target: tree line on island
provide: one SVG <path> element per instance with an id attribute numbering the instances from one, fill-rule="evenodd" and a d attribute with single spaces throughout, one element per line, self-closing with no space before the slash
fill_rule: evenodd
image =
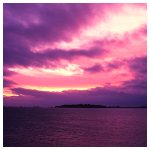
<path id="1" fill-rule="evenodd" d="M 148 108 L 145 106 L 129 106 L 131 107 L 127 106 L 108 106 L 102 105 L 88 104 L 63 104 L 65 105 L 55 106 L 55 108 Z"/>

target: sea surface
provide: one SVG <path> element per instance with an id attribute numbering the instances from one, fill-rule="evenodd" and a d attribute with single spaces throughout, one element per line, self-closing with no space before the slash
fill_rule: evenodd
<path id="1" fill-rule="evenodd" d="M 4 128 L 3 133 L 4 147 L 147 147 L 147 109 L 143 108 L 4 108 Z"/>

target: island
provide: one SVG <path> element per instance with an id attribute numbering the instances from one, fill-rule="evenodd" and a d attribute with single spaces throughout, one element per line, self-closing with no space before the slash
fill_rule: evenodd
<path id="1" fill-rule="evenodd" d="M 86 104 L 66 104 L 64 105 L 56 106 L 56 108 L 106 108 L 106 106 L 102 105 Z"/>
<path id="2" fill-rule="evenodd" d="M 148 108 L 145 106 L 122 106 L 124 107 L 120 106 L 108 106 L 102 105 L 88 104 L 63 104 L 65 105 L 55 106 L 55 108 Z"/>

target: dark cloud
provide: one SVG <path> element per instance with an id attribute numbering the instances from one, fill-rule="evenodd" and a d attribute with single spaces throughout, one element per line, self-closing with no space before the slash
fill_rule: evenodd
<path id="1" fill-rule="evenodd" d="M 100 53 L 96 50 L 92 49 L 86 50 L 70 50 L 70 52 L 63 50 L 55 50 L 47 51 L 43 53 L 35 53 L 31 52 L 31 47 L 46 44 L 52 44 L 56 42 L 65 41 L 71 41 L 73 36 L 77 35 L 81 30 L 81 29 L 92 24 L 90 17 L 94 19 L 95 14 L 101 16 L 102 21 L 105 17 L 105 11 L 108 7 L 112 11 L 120 9 L 121 5 L 117 4 L 110 4 L 112 5 L 104 4 L 46 4 L 42 4 L 4 4 L 4 61 L 4 65 L 19 65 L 26 66 L 30 65 L 39 66 L 47 64 L 47 61 L 62 59 L 72 59 L 78 56 L 92 57 Z M 48 64 L 51 65 L 51 63 Z"/>
<path id="2" fill-rule="evenodd" d="M 15 35 L 19 38 L 23 39 L 31 44 L 36 44 L 40 43 L 62 41 L 60 40 L 66 41 L 71 40 L 73 34 L 77 34 L 80 30 L 83 24 L 84 26 L 90 22 L 89 18 L 92 17 L 93 13 L 93 8 L 91 4 L 4 4 L 4 32 L 7 36 L 11 36 L 11 34 Z"/>
<path id="3" fill-rule="evenodd" d="M 130 59 L 129 65 L 130 69 L 135 72 L 137 76 L 144 75 L 146 76 L 147 74 L 147 57 L 145 56 L 141 57 L 137 57 L 131 60 Z"/>
<path id="4" fill-rule="evenodd" d="M 35 90 L 29 89 L 19 88 L 15 88 L 11 90 L 16 94 L 23 95 L 29 95 L 35 97 L 46 97 L 50 95 L 55 95 L 55 91 L 54 93 L 52 92 L 48 92 Z"/>
<path id="5" fill-rule="evenodd" d="M 136 57 L 131 59 L 125 60 L 124 61 L 124 65 L 128 66 L 130 70 L 133 74 L 133 77 L 135 77 L 131 80 L 125 81 L 122 82 L 122 87 L 120 87 L 120 89 L 130 93 L 137 93 L 142 94 L 146 96 L 147 94 L 147 58 L 146 56 L 142 56 L 140 57 Z"/>
<path id="6" fill-rule="evenodd" d="M 117 60 L 119 61 L 115 60 L 117 61 L 112 61 L 111 63 L 109 62 L 105 64 L 105 66 L 100 65 L 102 64 L 96 63 L 95 65 L 88 67 L 83 67 L 82 69 L 87 72 L 92 73 L 96 73 L 104 71 L 110 71 L 116 69 L 118 69 L 124 65 L 126 65 L 126 61 L 124 60 Z"/>
<path id="7" fill-rule="evenodd" d="M 73 49 L 68 51 L 60 49 L 53 49 L 45 50 L 44 52 L 40 52 L 36 53 L 32 52 L 26 47 L 21 47 L 22 46 L 18 47 L 10 47 L 4 48 L 4 64 L 10 66 L 16 65 L 29 66 L 40 66 L 51 65 L 51 61 L 58 61 L 61 59 L 71 60 L 76 58 L 79 57 L 96 57 L 103 54 L 104 52 L 104 50 L 96 48 L 95 47 L 87 50 L 81 49 Z"/>
<path id="8" fill-rule="evenodd" d="M 107 66 L 107 68 L 111 69 L 115 69 L 119 68 L 120 65 L 119 65 L 115 63 L 109 63 Z"/>
<path id="9" fill-rule="evenodd" d="M 128 64 L 130 69 L 133 73 L 134 75 L 134 79 L 130 81 L 126 82 L 124 82 L 124 86 L 128 87 L 128 86 L 132 88 L 135 92 L 135 90 L 139 92 L 140 93 L 145 93 L 143 94 L 147 95 L 147 57 L 145 56 L 141 57 L 137 57 L 129 61 Z"/>
<path id="10" fill-rule="evenodd" d="M 102 49 L 92 48 L 87 50 L 81 49 L 76 50 L 74 49 L 68 51 L 61 49 L 42 50 L 45 52 L 34 53 L 30 50 L 33 45 L 43 44 L 45 42 L 49 43 L 54 42 L 61 40 L 65 41 L 66 40 L 70 40 L 72 32 L 77 33 L 77 32 L 82 24 L 86 24 L 89 16 L 92 12 L 92 7 L 88 4 L 83 5 L 81 4 L 22 4 L 4 4 L 4 65 L 7 66 L 19 65 L 24 66 L 42 66 L 47 65 L 51 66 L 51 61 L 57 61 L 61 59 L 65 59 L 69 60 L 73 59 L 78 56 L 87 57 L 92 57 L 98 55 L 102 53 Z"/>
<path id="11" fill-rule="evenodd" d="M 147 80 L 145 79 L 140 79 L 136 78 L 138 79 L 128 80 L 130 81 L 125 81 L 123 82 L 121 87 L 119 88 L 123 91 L 127 91 L 126 92 L 134 94 L 138 93 L 146 96 L 147 94 Z"/>
<path id="12" fill-rule="evenodd" d="M 4 97 L 5 101 L 4 105 L 15 105 L 20 106 L 25 104 L 28 106 L 51 106 L 64 104 L 81 103 L 101 104 L 108 105 L 112 105 L 129 106 L 146 105 L 146 98 L 147 98 L 145 94 L 133 93 L 135 94 L 127 93 L 126 93 L 117 89 L 113 87 L 108 87 L 110 88 L 96 88 L 89 90 L 78 91 L 78 90 L 69 91 L 57 92 L 48 92 L 33 90 L 29 89 L 17 88 L 12 89 L 12 92 L 19 95 L 20 96 L 14 97 L 16 96 L 10 97 Z M 13 99 L 13 101 L 8 101 L 11 99 Z M 19 100 L 20 98 L 21 100 L 21 101 Z"/>
<path id="13" fill-rule="evenodd" d="M 94 12 L 98 13 L 100 20 L 103 20 L 105 15 L 104 10 L 117 11 L 117 5 L 109 4 L 46 4 L 4 4 L 4 76 L 9 76 L 13 74 L 5 68 L 11 66 L 43 66 L 52 66 L 56 60 L 58 65 L 60 59 L 71 60 L 76 59 L 79 57 L 86 57 L 90 58 L 99 56 L 107 51 L 102 48 L 98 48 L 94 45 L 99 45 L 102 47 L 106 45 L 115 45 L 118 47 L 126 47 L 127 45 L 126 41 L 130 41 L 128 37 L 134 37 L 134 39 L 139 36 L 141 37 L 147 33 L 145 26 L 132 35 L 128 36 L 122 40 L 116 39 L 105 39 L 98 41 L 93 44 L 94 47 L 87 49 L 74 49 L 67 51 L 64 49 L 47 49 L 36 53 L 31 51 L 31 47 L 36 45 L 36 46 L 44 44 L 51 44 L 62 41 L 71 41 L 73 36 L 77 35 L 83 27 L 89 26 L 93 23 L 90 19 L 94 17 Z M 16 105 L 29 106 L 34 105 L 45 106 L 62 104 L 67 103 L 89 103 L 115 105 L 146 105 L 146 79 L 147 67 L 146 69 L 147 62 L 146 57 L 139 57 L 131 60 L 127 60 L 124 65 L 128 65 L 131 70 L 135 75 L 135 79 L 131 81 L 127 81 L 123 82 L 122 87 L 117 88 L 113 87 L 101 88 L 97 88 L 89 90 L 79 91 L 50 92 L 39 91 L 20 88 L 16 88 L 12 89 L 12 92 L 17 94 L 20 96 L 5 97 L 4 105 Z M 99 64 L 83 69 L 88 72 L 93 73 L 109 69 L 116 69 L 123 65 L 119 62 L 115 62 L 108 64 L 105 69 Z M 14 82 L 4 78 L 4 87 L 9 87 L 13 86 Z M 140 88 L 143 92 L 138 92 Z M 13 99 L 13 102 L 8 100 Z M 134 88 L 134 94 L 132 91 Z"/>
<path id="14" fill-rule="evenodd" d="M 94 20 L 95 15 L 99 15 L 100 19 L 103 20 L 107 14 L 106 15 L 106 10 L 117 12 L 120 8 L 121 10 L 122 5 L 118 4 L 87 4 L 89 3 L 83 4 L 79 3 L 69 4 L 62 4 L 64 3 L 58 4 L 54 3 L 48 4 L 43 4 L 37 3 L 39 4 L 4 4 L 4 35 L 11 37 L 14 36 L 18 38 L 18 40 L 25 40 L 23 41 L 33 45 L 41 43 L 50 43 L 62 41 L 68 41 L 72 40 L 73 35 L 78 35 L 76 34 L 80 33 L 81 29 L 92 24 L 91 18 L 93 18 Z"/>
<path id="15" fill-rule="evenodd" d="M 3 83 L 3 87 L 5 88 L 6 87 L 10 87 L 15 84 L 16 84 L 16 83 L 10 80 L 4 78 Z"/>
<path id="16" fill-rule="evenodd" d="M 83 68 L 84 70 L 85 71 L 91 73 L 95 73 L 100 72 L 104 70 L 102 66 L 100 64 L 96 64 L 90 67 Z"/>
<path id="17" fill-rule="evenodd" d="M 11 71 L 6 68 L 4 68 L 3 73 L 4 78 L 5 77 L 13 75 L 15 72 Z"/>
<path id="18" fill-rule="evenodd" d="M 110 71 L 109 70 L 117 69 L 123 66 L 124 64 L 125 66 L 125 61 L 124 60 L 118 61 L 116 61 L 118 60 L 107 63 L 106 68 L 106 70 Z"/>
<path id="19" fill-rule="evenodd" d="M 129 68 L 133 73 L 136 79 L 137 78 L 142 78 L 146 80 L 147 72 L 147 56 L 143 56 L 139 57 L 136 57 L 128 59 L 118 60 L 110 62 L 112 63 L 107 63 L 106 66 L 105 70 L 109 70 L 108 71 L 113 69 L 117 69 L 123 66 L 127 67 L 125 66 L 129 67 Z"/>
<path id="20" fill-rule="evenodd" d="M 123 86 L 126 88 L 130 88 L 134 89 L 132 88 L 137 89 L 143 89 L 145 92 L 146 94 L 147 89 L 146 91 L 147 87 L 147 82 L 144 80 L 140 80 L 136 79 L 138 80 L 135 79 L 133 80 L 131 80 L 123 82 Z"/>

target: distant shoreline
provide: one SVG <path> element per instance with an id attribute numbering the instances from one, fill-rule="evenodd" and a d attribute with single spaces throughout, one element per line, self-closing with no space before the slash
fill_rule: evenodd
<path id="1" fill-rule="evenodd" d="M 148 108 L 145 106 L 134 106 L 128 107 L 130 106 L 126 107 L 128 106 L 110 106 L 100 105 L 86 104 L 67 104 L 65 105 L 55 106 L 55 108 Z"/>
<path id="2" fill-rule="evenodd" d="M 64 104 L 66 105 L 62 105 L 51 107 L 47 107 L 33 106 L 29 107 L 31 106 L 3 106 L 4 109 L 7 108 L 5 109 L 10 108 L 16 108 L 25 109 L 23 108 L 27 109 L 29 108 L 30 109 L 42 109 L 57 108 L 147 108 L 147 106 L 110 106 L 100 105 L 86 104 Z"/>

